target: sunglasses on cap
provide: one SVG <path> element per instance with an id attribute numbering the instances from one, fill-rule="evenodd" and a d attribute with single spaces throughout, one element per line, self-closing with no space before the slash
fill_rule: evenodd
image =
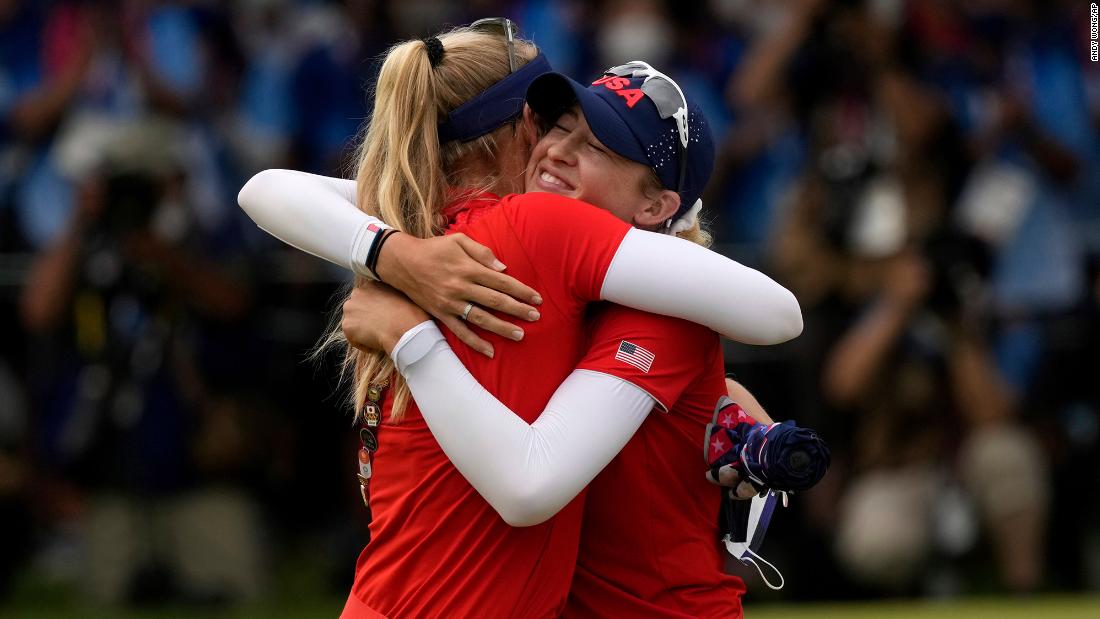
<path id="1" fill-rule="evenodd" d="M 471 23 L 468 27 L 471 29 L 494 34 L 499 34 L 504 36 L 506 40 L 508 52 L 509 70 L 510 74 L 516 72 L 515 47 L 515 38 L 518 31 L 518 27 L 515 22 L 507 18 L 500 17 L 480 19 Z"/>
<path id="2" fill-rule="evenodd" d="M 604 70 L 604 75 L 609 76 L 635 78 L 645 78 L 640 88 L 645 96 L 654 103 L 661 119 L 674 118 L 679 136 L 678 145 L 679 170 L 676 193 L 682 193 L 686 175 L 688 138 L 688 111 L 686 98 L 677 83 L 644 61 L 631 61 L 631 62 Z"/>

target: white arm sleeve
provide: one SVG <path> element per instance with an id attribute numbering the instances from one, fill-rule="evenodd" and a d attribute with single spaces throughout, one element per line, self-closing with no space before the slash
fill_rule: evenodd
<path id="1" fill-rule="evenodd" d="M 633 229 L 628 232 L 614 256 L 603 283 L 602 298 L 632 308 L 682 318 L 706 326 L 734 340 L 752 344 L 775 344 L 797 337 L 803 328 L 799 303 L 789 291 L 765 275 L 688 241 L 660 234 Z M 386 227 L 379 219 L 366 215 L 355 207 L 356 182 L 285 170 L 266 170 L 251 178 L 239 194 L 239 204 L 261 228 L 290 245 L 350 269 L 362 276 L 375 279 L 364 264 L 373 235 L 366 227 L 372 223 Z"/>
<path id="2" fill-rule="evenodd" d="M 361 211 L 356 207 L 356 181 L 321 176 L 290 170 L 264 170 L 252 177 L 239 192 L 238 201 L 241 207 L 260 228 L 291 246 L 349 269 L 359 275 L 376 279 L 365 266 L 368 250 L 375 234 L 367 229 L 372 223 L 381 228 L 390 228 L 384 222 Z"/>
<path id="3" fill-rule="evenodd" d="M 792 293 L 764 274 L 693 243 L 666 235 L 631 228 L 618 248 L 605 277 L 601 294 L 603 299 L 641 310 L 680 318 L 706 326 L 731 339 L 750 344 L 777 344 L 799 336 L 803 323 L 799 303 Z"/>
<path id="4" fill-rule="evenodd" d="M 425 322 L 403 335 L 392 354 L 430 430 L 456 468 L 511 526 L 531 526 L 547 520 L 574 498 L 620 451 L 656 404 L 652 397 L 634 385 L 612 375 L 577 369 L 557 389 L 534 424 L 527 424 L 481 386 L 456 357 L 434 322 Z"/>

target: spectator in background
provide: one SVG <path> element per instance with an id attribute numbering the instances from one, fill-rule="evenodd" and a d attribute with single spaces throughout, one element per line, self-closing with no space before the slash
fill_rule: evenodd
<path id="1" fill-rule="evenodd" d="M 46 27 L 49 10 L 37 4 L 15 0 L 3 0 L 0 4 L 0 162 L 0 192 L 11 196 L 15 222 L 20 226 L 23 238 L 35 246 L 43 244 L 52 234 L 56 221 L 65 217 L 70 197 L 58 180 L 59 174 L 48 158 L 48 146 L 55 131 L 74 103 L 89 70 L 90 58 L 87 37 L 75 37 L 73 45 L 82 47 L 81 54 L 63 62 L 56 57 L 45 53 L 51 33 Z"/>
<path id="2" fill-rule="evenodd" d="M 27 402 L 16 375 L 5 361 L 4 356 L 0 356 L 0 530 L 5 531 L 5 550 L 0 555 L 0 601 L 4 598 L 15 574 L 20 570 L 32 548 L 32 527 L 29 496 L 31 485 L 27 454 L 27 440 L 29 421 Z M 5 355 L 8 351 L 0 349 L 0 355 Z"/>
<path id="3" fill-rule="evenodd" d="M 897 590 L 911 590 L 923 584 L 924 570 L 937 553 L 957 554 L 970 549 L 974 539 L 937 537 L 936 527 L 957 514 L 943 513 L 953 505 L 944 491 L 960 485 L 975 503 L 987 529 L 1002 582 L 1010 591 L 1033 592 L 1041 583 L 1045 528 L 1049 499 L 1046 458 L 1034 436 L 1019 423 L 1018 397 L 996 371 L 981 327 L 963 295 L 974 293 L 952 288 L 970 285 L 950 280 L 972 266 L 962 247 L 940 244 L 919 253 L 907 251 L 892 259 L 880 278 L 877 290 L 855 325 L 840 340 L 827 361 L 824 379 L 825 395 L 838 407 L 857 415 L 852 451 L 853 476 L 842 500 L 836 546 L 841 560 L 861 579 Z"/>
<path id="4" fill-rule="evenodd" d="M 366 88 L 374 82 L 378 68 L 372 60 L 385 51 L 386 45 L 397 37 L 387 29 L 390 23 L 383 14 L 389 6 L 385 3 L 372 4 L 363 0 L 347 0 L 343 9 L 335 6 L 309 10 L 303 17 L 302 29 L 309 42 L 292 74 L 291 87 L 295 123 L 292 141 L 291 162 L 296 169 L 319 173 L 346 169 L 353 154 L 353 138 L 365 119 Z"/>
<path id="5" fill-rule="evenodd" d="M 227 189 L 216 159 L 216 142 L 206 129 L 205 107 L 222 91 L 217 77 L 234 64 L 224 46 L 217 46 L 217 14 L 173 2 L 140 3 L 124 0 L 62 0 L 47 7 L 18 5 L 0 13 L 0 22 L 13 33 L 3 39 L 13 47 L 0 71 L 11 75 L 11 92 L 0 96 L 0 113 L 18 155 L 11 178 L 18 178 L 14 205 L 25 237 L 35 247 L 45 247 L 64 227 L 74 203 L 74 180 L 112 134 L 151 111 L 185 120 L 190 131 L 182 138 L 190 147 L 188 189 L 201 224 L 210 229 L 225 224 Z"/>
<path id="6" fill-rule="evenodd" d="M 179 124 L 166 121 L 140 123 L 114 137 L 103 157 L 79 185 L 79 207 L 74 210 L 67 230 L 36 257 L 21 302 L 24 323 L 41 351 L 32 378 L 40 408 L 37 424 L 40 462 L 86 498 L 87 561 L 81 580 L 93 598 L 108 603 L 178 594 L 189 600 L 237 600 L 257 596 L 262 572 L 258 538 L 260 524 L 255 508 L 242 490 L 214 482 L 230 480 L 248 471 L 249 442 L 244 441 L 245 410 L 230 394 L 211 391 L 200 355 L 204 322 L 229 322 L 242 318 L 249 306 L 248 289 L 221 264 L 213 263 L 201 253 L 208 244 L 186 199 L 184 159 L 168 145 L 181 144 Z"/>
<path id="7" fill-rule="evenodd" d="M 989 246 L 958 227 L 955 206 L 971 168 L 968 150 L 945 102 L 921 77 L 923 67 L 905 33 L 881 14 L 855 4 L 817 14 L 817 28 L 831 36 L 816 40 L 813 28 L 794 22 L 787 33 L 774 41 L 772 64 L 796 63 L 799 31 L 811 50 L 818 40 L 823 45 L 807 55 L 809 75 L 831 78 L 807 84 L 800 103 L 811 159 L 777 239 L 777 259 L 805 303 L 855 316 L 850 325 L 825 355 L 822 377 L 825 398 L 834 408 L 852 415 L 849 454 L 852 476 L 842 494 L 836 524 L 838 557 L 856 578 L 887 589 L 912 591 L 926 585 L 924 568 L 942 542 L 933 535 L 945 489 L 959 484 L 969 493 L 986 525 L 1003 584 L 1014 591 L 1032 591 L 1040 584 L 1049 493 L 1045 456 L 1034 436 L 1019 423 L 1020 396 L 993 361 L 988 299 L 994 260 Z M 974 543 L 957 534 L 948 553 L 960 554 Z M 839 75 L 824 68 L 845 67 Z"/>
<path id="8" fill-rule="evenodd" d="M 236 10 L 235 19 L 236 31 L 245 55 L 245 62 L 236 117 L 228 128 L 234 155 L 241 162 L 245 176 L 262 169 L 283 166 L 287 159 L 290 139 L 294 126 L 294 116 L 290 94 L 292 73 L 305 42 L 296 28 L 297 20 L 291 0 L 254 0 L 241 3 Z"/>
<path id="9" fill-rule="evenodd" d="M 85 490 L 98 500 L 112 484 L 128 505 L 163 505 L 208 492 L 214 479 L 237 488 L 273 490 L 264 499 L 278 552 L 305 538 L 312 551 L 346 523 L 363 523 L 356 484 L 337 445 L 345 424 L 310 368 L 278 361 L 308 349 L 324 320 L 317 312 L 339 278 L 299 252 L 265 254 L 252 305 L 214 309 L 176 287 L 140 307 L 171 308 L 169 349 L 194 349 L 189 372 L 161 367 L 156 391 L 173 403 L 157 421 L 187 427 L 163 453 L 186 453 L 183 470 L 165 469 L 162 493 L 151 499 L 143 483 L 103 464 L 109 435 L 137 467 L 154 461 L 108 414 L 88 448 L 61 455 L 61 427 L 72 428 L 77 374 L 105 364 L 118 380 L 132 373 L 78 347 L 80 298 L 133 298 L 145 276 L 126 277 L 125 294 L 100 290 L 78 256 L 100 255 L 107 215 L 80 215 L 107 180 L 96 154 L 152 117 L 172 119 L 180 131 L 171 139 L 183 176 L 138 183 L 172 196 L 189 225 L 174 251 L 203 256 L 213 290 L 244 275 L 234 257 L 241 242 L 233 191 L 258 168 L 290 167 L 337 175 L 363 119 L 374 59 L 395 40 L 493 14 L 516 14 L 557 67 L 582 80 L 601 55 L 662 56 L 712 120 L 721 152 L 707 201 L 720 247 L 747 262 L 770 254 L 805 308 L 806 333 L 790 347 L 731 354 L 775 408 L 824 431 L 834 449 L 835 465 L 820 487 L 799 497 L 768 548 L 797 547 L 785 596 L 834 598 L 859 592 L 827 565 L 833 546 L 859 574 L 884 557 L 850 539 L 860 517 L 897 525 L 888 506 L 872 509 L 860 498 L 893 491 L 875 480 L 915 478 L 913 496 L 938 483 L 939 524 L 947 504 L 993 505 L 995 498 L 967 495 L 968 470 L 981 470 L 982 454 L 1032 452 L 1029 427 L 1037 427 L 1054 465 L 1051 527 L 1063 537 L 1096 538 L 1095 497 L 1079 496 L 1094 481 L 1100 435 L 1100 397 L 1094 375 L 1100 288 L 1100 71 L 1088 60 L 1088 3 L 1035 0 L 948 2 L 941 0 L 476 0 L 241 0 L 0 0 L 0 252 L 0 317 L 17 324 L 19 293 L 30 332 L 0 339 L 0 389 L 0 515 L 9 538 L 40 544 L 31 569 L 8 563 L 18 576 L 73 561 L 60 521 L 83 521 Z M 944 255 L 962 253 L 985 298 L 961 317 L 939 309 Z M 265 412 L 256 430 L 273 435 L 269 474 L 236 479 L 251 467 L 233 435 L 253 408 L 238 393 L 250 390 Z M 1055 588 L 1095 583 L 1087 544 L 1050 544 L 1046 576 Z M 944 562 L 942 540 L 929 549 L 905 545 L 934 529 L 923 526 L 888 549 L 904 559 L 893 583 L 922 578 L 922 559 Z M 924 389 L 939 389 L 935 408 L 951 432 L 917 423 L 910 439 L 891 435 L 916 417 Z M 859 381 L 871 352 L 883 359 L 876 381 L 899 386 L 878 399 Z M 27 498 L 50 517 L 38 538 L 26 532 Z M 146 273 L 167 252 L 133 249 L 136 273 Z M 30 309 L 53 289 L 65 290 L 48 318 Z M 1033 564 L 1028 558 L 1006 582 L 1027 589 Z M 50 262 L 68 264 L 71 281 L 40 275 Z M 988 393 L 975 411 L 951 388 Z M 893 458 L 864 437 L 880 433 L 899 450 Z M 366 535 L 352 528 L 333 548 L 358 547 Z M 141 349 L 133 335 L 110 340 L 112 351 Z M 34 273 L 20 273 L 21 251 L 38 251 Z M 110 320 L 123 322 L 133 304 L 123 299 Z M 122 595 L 117 572 L 109 580 L 106 597 Z M 244 311 L 251 331 L 228 317 Z M 933 454 L 951 466 L 926 466 Z M 202 396 L 180 386 L 202 384 Z"/>

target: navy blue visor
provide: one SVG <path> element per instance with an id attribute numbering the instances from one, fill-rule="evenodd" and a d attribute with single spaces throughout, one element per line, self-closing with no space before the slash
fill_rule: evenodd
<path id="1" fill-rule="evenodd" d="M 456 140 L 463 142 L 467 142 L 487 134 L 504 124 L 516 118 L 521 114 L 529 85 L 538 77 L 553 70 L 544 54 L 540 53 L 535 58 L 519 69 L 453 110 L 439 126 L 439 140 L 441 144 Z"/>

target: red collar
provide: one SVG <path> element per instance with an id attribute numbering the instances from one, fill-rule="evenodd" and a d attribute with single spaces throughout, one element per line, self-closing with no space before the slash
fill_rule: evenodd
<path id="1" fill-rule="evenodd" d="M 448 192 L 449 201 L 446 206 L 442 209 L 441 213 L 446 219 L 448 233 L 455 229 L 462 228 L 475 222 L 500 203 L 501 198 L 490 191 L 468 190 L 453 190 Z"/>

